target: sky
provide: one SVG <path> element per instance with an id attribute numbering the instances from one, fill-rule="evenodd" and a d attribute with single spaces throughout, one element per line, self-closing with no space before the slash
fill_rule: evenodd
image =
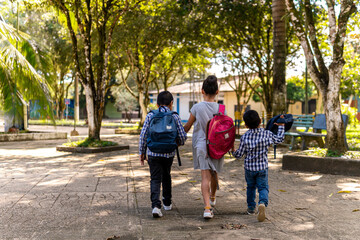
<path id="1" fill-rule="evenodd" d="M 295 62 L 294 67 L 288 67 L 286 70 L 286 77 L 301 76 L 305 70 L 305 62 L 304 64 L 305 59 L 304 56 L 300 56 Z M 221 61 L 217 61 L 217 63 L 216 64 L 216 59 L 212 59 L 210 60 L 212 64 L 211 68 L 208 68 L 207 71 L 210 74 L 214 74 L 216 77 L 221 78 L 227 76 L 232 73 L 230 71 L 224 72 L 224 67 L 229 69 L 229 66 L 222 64 Z"/>

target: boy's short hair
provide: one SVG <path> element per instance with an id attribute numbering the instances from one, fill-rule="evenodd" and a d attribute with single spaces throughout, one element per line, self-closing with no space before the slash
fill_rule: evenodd
<path id="1" fill-rule="evenodd" d="M 261 121 L 261 120 L 258 114 L 255 110 L 249 110 L 244 113 L 243 118 L 247 127 L 251 129 L 255 129 L 256 128 L 260 125 Z"/>
<path id="2" fill-rule="evenodd" d="M 160 92 L 157 98 L 157 103 L 159 106 L 166 105 L 164 106 L 169 106 L 173 100 L 173 98 L 172 94 L 168 91 L 164 91 Z"/>
<path id="3" fill-rule="evenodd" d="M 215 95 L 218 90 L 218 85 L 216 76 L 212 75 L 209 75 L 204 81 L 202 87 L 202 88 L 207 95 Z"/>

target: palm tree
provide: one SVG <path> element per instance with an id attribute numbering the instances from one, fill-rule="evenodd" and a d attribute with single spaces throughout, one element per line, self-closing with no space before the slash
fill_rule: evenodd
<path id="1" fill-rule="evenodd" d="M 10 25 L 5 22 L 0 13 L 0 95 L 2 96 L 2 100 L 4 112 L 8 115 L 12 115 L 14 120 L 15 119 L 23 116 L 23 100 L 27 101 L 32 99 L 37 100 L 41 108 L 42 113 L 47 113 L 43 116 L 52 116 L 52 112 L 50 110 L 50 95 L 49 86 L 46 80 L 40 75 L 44 75 L 44 73 L 39 72 L 34 68 L 40 64 L 46 64 L 46 58 L 43 57 L 36 45 L 32 42 L 27 34 L 18 31 Z"/>
<path id="2" fill-rule="evenodd" d="M 286 112 L 286 78 L 285 74 L 286 70 L 286 37 L 285 14 L 286 7 L 285 0 L 273 0 L 272 5 L 273 27 L 273 45 L 274 53 L 273 62 L 274 60 L 273 69 L 273 110 L 274 115 Z"/>

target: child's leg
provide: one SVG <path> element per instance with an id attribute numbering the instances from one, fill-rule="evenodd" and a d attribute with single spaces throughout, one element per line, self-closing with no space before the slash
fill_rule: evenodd
<path id="1" fill-rule="evenodd" d="M 172 198 L 172 193 L 171 174 L 171 168 L 173 161 L 174 158 L 173 157 L 171 158 L 167 158 L 163 159 L 162 164 L 162 178 L 163 198 L 163 204 L 166 206 L 170 206 L 172 202 L 171 200 Z"/>
<path id="2" fill-rule="evenodd" d="M 161 162 L 157 157 L 148 156 L 148 162 L 150 170 L 151 178 L 150 184 L 151 196 L 150 196 L 152 204 L 152 208 L 156 207 L 161 209 L 160 193 L 162 169 Z"/>
<path id="3" fill-rule="evenodd" d="M 202 181 L 201 184 L 201 189 L 204 202 L 205 207 L 211 207 L 210 204 L 210 189 L 211 175 L 210 170 L 201 170 Z"/>
<path id="4" fill-rule="evenodd" d="M 217 185 L 218 180 L 218 176 L 217 172 L 213 171 L 211 174 L 210 192 L 210 197 L 214 200 L 216 195 Z"/>
<path id="5" fill-rule="evenodd" d="M 255 196 L 256 198 L 256 171 L 250 171 L 245 169 L 245 177 L 247 184 L 247 204 L 249 209 L 254 210 L 256 207 Z"/>
<path id="6" fill-rule="evenodd" d="M 264 169 L 266 170 L 258 171 L 258 175 L 256 181 L 256 187 L 258 188 L 259 196 L 259 204 L 263 203 L 266 207 L 268 204 L 268 195 L 269 191 L 268 180 L 268 169 Z"/>

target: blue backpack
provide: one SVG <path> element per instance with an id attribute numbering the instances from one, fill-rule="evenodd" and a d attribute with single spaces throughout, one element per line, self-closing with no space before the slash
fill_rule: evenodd
<path id="1" fill-rule="evenodd" d="M 285 132 L 286 132 L 291 129 L 294 120 L 293 119 L 293 115 L 291 114 L 280 114 L 270 119 L 267 124 L 265 129 L 268 130 L 269 130 L 275 134 L 277 134 L 278 130 L 278 126 L 274 123 L 284 123 L 285 125 Z M 274 159 L 276 159 L 276 145 L 274 145 Z M 280 118 L 281 115 L 284 115 L 284 118 Z"/>
<path id="2" fill-rule="evenodd" d="M 284 123 L 285 125 L 285 132 L 286 132 L 291 129 L 294 120 L 293 119 L 293 115 L 291 114 L 281 114 L 276 116 L 275 116 L 269 120 L 267 124 L 265 129 L 268 130 L 269 130 L 275 134 L 277 134 L 278 130 L 278 126 L 274 123 Z M 283 117 L 285 118 L 280 118 L 281 115 L 285 116 Z"/>
<path id="3" fill-rule="evenodd" d="M 177 149 L 177 145 L 176 140 L 178 134 L 177 131 L 177 127 L 176 122 L 172 115 L 178 113 L 173 111 L 161 112 L 159 110 L 155 110 L 151 112 L 155 113 L 154 114 L 150 121 L 149 126 L 149 130 L 147 140 L 147 146 L 151 152 L 158 153 L 170 153 Z"/>

